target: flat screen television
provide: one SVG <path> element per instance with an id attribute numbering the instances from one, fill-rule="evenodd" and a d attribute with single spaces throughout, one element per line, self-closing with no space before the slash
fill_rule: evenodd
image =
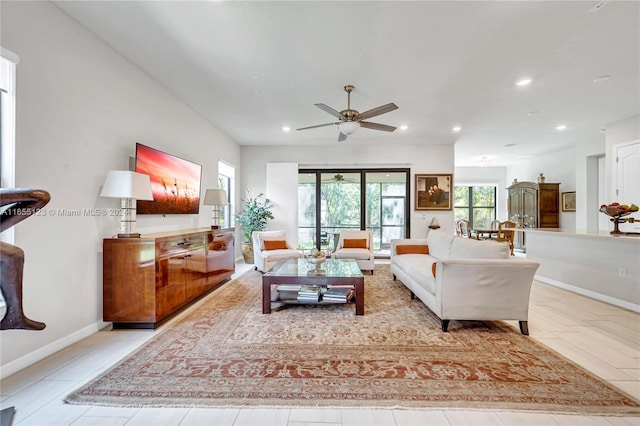
<path id="1" fill-rule="evenodd" d="M 150 177 L 154 201 L 137 200 L 137 214 L 195 214 L 199 213 L 201 176 L 202 166 L 153 148 L 137 143 L 136 147 L 135 168 L 137 172 L 149 175 Z"/>

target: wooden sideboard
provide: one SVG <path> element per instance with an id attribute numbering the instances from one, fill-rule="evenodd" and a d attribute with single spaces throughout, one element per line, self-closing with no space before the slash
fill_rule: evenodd
<path id="1" fill-rule="evenodd" d="M 141 238 L 104 238 L 103 243 L 103 321 L 113 322 L 113 328 L 155 328 L 179 310 L 230 278 L 235 269 L 234 228 L 211 230 L 207 229 L 148 234 L 143 234 Z"/>

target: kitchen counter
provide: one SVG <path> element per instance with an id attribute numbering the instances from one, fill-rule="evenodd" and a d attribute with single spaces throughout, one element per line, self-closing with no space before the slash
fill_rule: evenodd
<path id="1" fill-rule="evenodd" d="M 527 249 L 526 258 L 540 262 L 536 280 L 640 313 L 640 236 L 613 236 L 607 232 L 586 232 L 557 228 L 551 229 L 523 229 L 527 237 Z"/>

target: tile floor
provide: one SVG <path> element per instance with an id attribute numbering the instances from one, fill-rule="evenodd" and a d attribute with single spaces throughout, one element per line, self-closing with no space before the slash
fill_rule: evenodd
<path id="1" fill-rule="evenodd" d="M 17 410 L 13 425 L 93 425 L 193 426 L 198 425 L 273 426 L 428 425 L 640 425 L 640 417 L 586 416 L 487 410 L 331 409 L 260 409 L 116 408 L 62 404 L 62 398 L 71 391 L 106 369 L 154 335 L 153 331 L 129 331 L 101 331 L 7 378 L 0 383 L 1 407 L 15 406 Z M 640 399 L 640 315 L 635 313 L 536 282 L 532 289 L 529 326 L 530 336 L 569 358 L 623 390 Z M 239 263 L 236 276 L 252 267 Z"/>

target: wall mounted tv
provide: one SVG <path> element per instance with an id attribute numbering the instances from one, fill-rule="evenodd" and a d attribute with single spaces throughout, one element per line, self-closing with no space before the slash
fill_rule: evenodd
<path id="1" fill-rule="evenodd" d="M 136 172 L 143 173 L 150 176 L 154 201 L 137 200 L 137 214 L 195 214 L 199 213 L 201 176 L 202 166 L 144 145 L 136 143 Z"/>

